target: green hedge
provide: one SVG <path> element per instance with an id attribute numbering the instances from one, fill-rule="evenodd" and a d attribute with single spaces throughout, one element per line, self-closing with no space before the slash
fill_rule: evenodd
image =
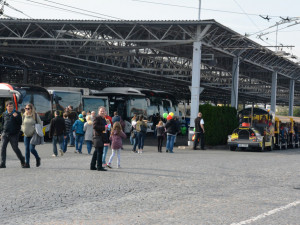
<path id="1" fill-rule="evenodd" d="M 199 106 L 199 112 L 201 112 L 204 120 L 205 126 L 205 144 L 210 145 L 222 145 L 227 143 L 227 136 L 232 133 L 233 130 L 238 127 L 239 123 L 238 124 L 237 111 L 235 108 L 224 106 L 214 106 L 207 104 Z"/>

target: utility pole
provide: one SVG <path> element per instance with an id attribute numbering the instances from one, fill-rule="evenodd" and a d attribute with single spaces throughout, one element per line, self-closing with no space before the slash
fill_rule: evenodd
<path id="1" fill-rule="evenodd" d="M 198 16 L 198 20 L 200 20 L 201 8 L 201 0 L 199 0 L 199 7 Z"/>

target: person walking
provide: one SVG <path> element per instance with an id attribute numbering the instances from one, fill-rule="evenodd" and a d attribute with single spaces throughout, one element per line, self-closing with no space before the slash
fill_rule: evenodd
<path id="1" fill-rule="evenodd" d="M 60 113 L 59 111 L 55 111 L 54 113 L 55 117 L 50 121 L 49 134 L 49 138 L 52 138 L 53 152 L 53 157 L 57 157 L 58 156 L 57 147 L 57 143 L 59 144 L 60 150 L 59 150 L 62 157 L 63 155 L 63 141 L 67 134 L 66 131 L 65 121 L 60 115 L 59 117 Z"/>
<path id="2" fill-rule="evenodd" d="M 63 115 L 64 121 L 65 119 L 66 133 L 67 134 L 65 138 L 64 137 L 63 146 L 63 152 L 65 153 L 67 151 L 67 147 L 70 137 L 69 133 L 72 132 L 71 126 L 72 128 L 72 123 L 70 119 L 68 117 L 69 113 L 67 112 L 66 111 Z"/>
<path id="3" fill-rule="evenodd" d="M 89 114 L 86 118 L 87 122 L 85 122 L 84 127 L 84 132 L 85 134 L 84 139 L 86 143 L 87 147 L 87 151 L 89 155 L 91 154 L 92 146 L 93 130 L 93 125 L 92 116 L 90 115 Z"/>
<path id="4" fill-rule="evenodd" d="M 140 115 L 138 120 L 136 124 L 137 138 L 137 143 L 136 143 L 138 146 L 138 153 L 142 154 L 143 152 L 144 142 L 147 131 L 147 125 L 145 121 L 142 119 L 144 119 L 143 115 Z M 134 148 L 134 150 L 136 146 L 135 144 Z"/>
<path id="5" fill-rule="evenodd" d="M 159 121 L 157 125 L 156 126 L 157 137 L 158 143 L 158 152 L 162 152 L 162 146 L 164 138 L 165 132 L 165 128 L 162 121 Z"/>
<path id="6" fill-rule="evenodd" d="M 73 106 L 69 105 L 68 108 L 69 113 L 68 117 L 71 121 L 72 126 L 75 122 L 77 118 L 77 113 L 73 110 Z M 75 145 L 75 139 L 73 134 L 73 130 L 71 128 L 69 135 L 70 139 L 70 143 L 69 147 L 74 147 Z"/>
<path id="7" fill-rule="evenodd" d="M 116 112 L 115 110 L 114 115 L 112 118 L 112 124 L 116 122 L 120 122 L 121 121 L 121 117 L 119 116 L 117 110 Z"/>
<path id="8" fill-rule="evenodd" d="M 106 132 L 106 127 L 105 129 L 106 123 L 105 117 L 106 113 L 106 108 L 102 106 L 100 106 L 98 111 L 98 115 L 95 119 L 93 123 L 94 136 L 93 138 L 97 136 L 99 136 L 103 139 L 102 140 L 106 137 L 103 137 Z M 106 169 L 102 167 L 103 148 L 103 144 L 102 146 L 98 147 L 95 146 L 95 150 L 92 157 L 90 165 L 90 170 L 106 171 Z M 97 164 L 97 168 L 96 166 Z"/>
<path id="9" fill-rule="evenodd" d="M 137 118 L 137 116 L 135 113 L 133 117 L 131 120 L 131 128 L 130 141 L 131 145 L 133 145 L 134 147 L 136 140 L 136 126 L 137 120 L 136 122 Z M 135 152 L 137 151 L 131 150 Z"/>
<path id="10" fill-rule="evenodd" d="M 109 141 L 111 127 L 111 123 L 110 123 L 109 119 L 106 119 L 106 134 L 104 139 L 103 140 L 104 144 L 103 151 L 102 162 L 102 166 L 106 167 L 106 157 L 109 145 L 110 145 L 110 139 Z"/>
<path id="11" fill-rule="evenodd" d="M 194 141 L 193 150 L 196 150 L 197 148 L 198 143 L 198 139 L 200 139 L 200 142 L 201 150 L 205 150 L 204 145 L 204 132 L 205 134 L 204 125 L 204 121 L 202 117 L 202 113 L 200 112 L 199 111 L 197 118 L 193 121 L 195 121 L 195 137 Z"/>
<path id="12" fill-rule="evenodd" d="M 25 168 L 30 168 L 30 152 L 35 156 L 36 160 L 36 167 L 39 167 L 41 163 L 41 159 L 38 154 L 38 153 L 35 148 L 35 145 L 31 144 L 30 142 L 35 132 L 35 124 L 38 123 L 42 125 L 42 122 L 39 116 L 35 111 L 34 105 L 30 103 L 25 106 L 25 112 L 23 116 L 22 117 L 22 124 L 21 129 L 24 135 L 25 155 Z"/>
<path id="13" fill-rule="evenodd" d="M 25 165 L 25 159 L 21 151 L 18 146 L 19 134 L 21 127 L 22 122 L 22 118 L 20 112 L 16 111 L 14 108 L 13 102 L 11 101 L 7 101 L 5 105 L 7 110 L 3 113 L 2 118 L 2 124 L 1 145 L 1 153 L 0 168 L 6 168 L 6 155 L 8 142 L 10 142 L 11 146 L 21 163 L 21 168 L 26 168 Z"/>
<path id="14" fill-rule="evenodd" d="M 84 138 L 84 119 L 82 114 L 79 114 L 78 119 L 79 120 L 76 120 L 72 127 L 72 130 L 75 131 L 76 136 L 75 139 L 75 146 L 76 148 L 74 152 L 77 153 L 82 154 L 82 146 Z"/>
<path id="15" fill-rule="evenodd" d="M 120 122 L 115 122 L 113 125 L 113 126 L 110 137 L 111 143 L 112 153 L 110 157 L 109 161 L 107 165 L 108 168 L 112 168 L 112 167 L 111 163 L 116 153 L 118 158 L 117 161 L 117 168 L 121 168 L 120 163 L 120 156 L 122 144 L 122 139 L 126 139 L 126 135 L 123 131 Z"/>
<path id="16" fill-rule="evenodd" d="M 166 127 L 167 139 L 166 148 L 166 152 L 173 153 L 174 153 L 173 150 L 175 138 L 178 131 L 178 127 L 176 121 L 172 118 L 168 120 L 165 126 Z"/>

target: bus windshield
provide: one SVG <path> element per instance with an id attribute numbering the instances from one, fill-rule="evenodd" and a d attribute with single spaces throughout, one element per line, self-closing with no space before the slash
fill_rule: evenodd
<path id="1" fill-rule="evenodd" d="M 107 103 L 107 99 L 99 98 L 95 98 L 83 97 L 83 110 L 87 112 L 89 111 L 91 112 L 93 111 L 98 112 L 98 108 L 101 106 L 104 106 L 108 111 L 107 105 L 108 107 Z"/>
<path id="2" fill-rule="evenodd" d="M 52 96 L 53 110 L 57 110 L 64 111 L 66 107 L 70 105 L 73 106 L 73 110 L 77 112 L 80 112 L 81 110 L 81 93 L 79 92 L 70 92 L 56 91 L 57 90 L 53 91 Z"/>
<path id="3" fill-rule="evenodd" d="M 20 92 L 22 96 L 22 102 L 18 104 L 20 105 L 18 107 L 20 111 L 23 111 L 28 103 L 32 103 L 33 104 L 35 108 L 37 113 L 41 116 L 41 120 L 46 121 L 50 120 L 51 116 L 51 105 L 50 96 L 47 91 L 43 91 L 39 89 L 29 88 L 23 87 L 21 88 L 16 88 L 16 90 Z"/>

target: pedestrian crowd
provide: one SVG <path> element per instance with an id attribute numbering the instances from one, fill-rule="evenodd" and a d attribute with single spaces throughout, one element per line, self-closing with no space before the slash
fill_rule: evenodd
<path id="1" fill-rule="evenodd" d="M 83 141 L 86 143 L 87 153 L 92 156 L 90 164 L 90 170 L 106 171 L 105 167 L 112 168 L 112 161 L 115 155 L 117 155 L 117 168 L 121 168 L 121 151 L 123 148 L 123 141 L 126 137 L 124 130 L 125 123 L 116 111 L 113 117 L 108 116 L 105 107 L 99 107 L 97 116 L 95 111 L 86 113 L 84 111 L 79 115 L 74 111 L 72 106 L 68 106 L 61 118 L 59 110 L 54 112 L 54 118 L 50 121 L 49 128 L 49 136 L 52 140 L 53 152 L 53 157 L 62 156 L 66 153 L 69 147 L 75 147 L 74 153 L 82 154 Z M 35 111 L 34 105 L 30 103 L 26 105 L 23 115 L 15 109 L 12 100 L 5 103 L 7 111 L 3 113 L 2 120 L 1 149 L 1 157 L 0 168 L 6 168 L 6 149 L 9 142 L 20 161 L 22 168 L 30 168 L 30 153 L 33 154 L 36 160 L 36 167 L 41 166 L 41 160 L 35 146 L 43 143 L 35 136 L 39 137 L 38 125 L 42 126 L 42 122 L 39 116 Z M 154 132 L 157 137 L 158 147 L 158 152 L 162 152 L 163 141 L 166 139 L 166 152 L 173 153 L 173 148 L 176 141 L 176 136 L 180 131 L 180 124 L 175 116 L 164 122 L 162 118 L 157 120 L 157 125 L 154 124 L 155 132 Z M 147 122 L 143 115 L 134 115 L 131 121 L 131 128 L 130 141 L 133 146 L 132 152 L 141 154 L 143 153 L 144 143 L 147 131 Z M 25 158 L 21 151 L 18 146 L 19 136 L 20 131 L 23 131 L 25 150 Z M 106 161 L 109 145 L 112 151 L 107 163 Z M 198 135 L 201 139 L 201 148 L 204 147 L 203 135 Z M 204 131 L 203 125 L 204 123 L 202 118 L 200 128 Z M 95 150 L 92 154 L 93 145 Z"/>

